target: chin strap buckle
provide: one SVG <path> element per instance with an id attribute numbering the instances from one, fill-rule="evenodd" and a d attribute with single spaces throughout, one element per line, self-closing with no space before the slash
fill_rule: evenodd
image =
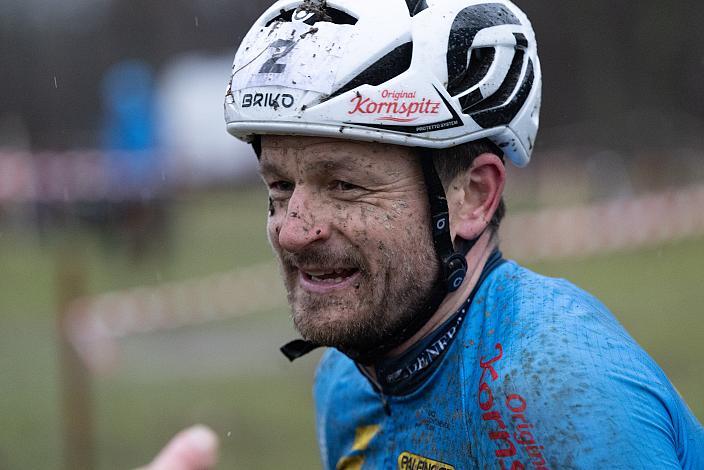
<path id="1" fill-rule="evenodd" d="M 453 253 L 451 256 L 443 261 L 446 283 L 448 292 L 454 292 L 461 286 L 466 276 L 467 270 L 467 262 L 465 257 L 459 253 Z"/>
<path id="2" fill-rule="evenodd" d="M 320 347 L 320 345 L 303 339 L 296 339 L 280 347 L 280 350 L 291 362 Z"/>

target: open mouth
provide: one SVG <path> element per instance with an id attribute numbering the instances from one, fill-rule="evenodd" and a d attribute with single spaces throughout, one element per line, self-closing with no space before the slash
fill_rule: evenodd
<path id="1" fill-rule="evenodd" d="M 355 268 L 313 269 L 305 269 L 301 268 L 299 271 L 299 278 L 304 289 L 312 292 L 323 293 L 333 290 L 347 287 L 356 281 L 359 276 L 359 270 Z"/>
<path id="2" fill-rule="evenodd" d="M 302 271 L 302 274 L 312 282 L 332 284 L 339 283 L 355 274 L 359 270 L 355 269 L 334 269 L 336 270 L 322 271 Z"/>

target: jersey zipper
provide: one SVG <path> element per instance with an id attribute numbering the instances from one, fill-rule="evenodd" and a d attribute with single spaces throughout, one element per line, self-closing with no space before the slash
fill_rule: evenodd
<path id="1" fill-rule="evenodd" d="M 382 388 L 376 378 L 367 372 L 366 369 L 358 365 L 357 366 L 358 368 L 363 375 L 368 379 L 372 386 L 374 390 L 378 395 L 380 399 L 384 411 L 387 416 L 391 416 L 391 409 L 386 396 L 384 393 Z"/>

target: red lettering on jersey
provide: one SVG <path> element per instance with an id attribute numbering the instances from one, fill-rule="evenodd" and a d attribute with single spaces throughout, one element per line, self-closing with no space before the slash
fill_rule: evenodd
<path id="1" fill-rule="evenodd" d="M 499 351 L 498 355 L 491 359 L 486 361 L 483 356 L 480 360 L 480 366 L 483 370 L 482 371 L 482 375 L 480 379 L 480 383 L 483 381 L 486 370 L 489 370 L 493 381 L 497 380 L 498 374 L 492 365 L 503 357 L 503 349 L 501 343 L 496 343 L 495 348 Z"/>
<path id="2" fill-rule="evenodd" d="M 494 347 L 498 353 L 492 358 L 487 360 L 483 355 L 480 359 L 478 366 L 482 369 L 477 394 L 477 401 L 483 413 L 481 418 L 488 428 L 487 435 L 497 446 L 494 452 L 501 469 L 510 470 L 522 470 L 526 468 L 524 463 L 516 457 L 518 453 L 518 448 L 523 448 L 533 468 L 547 470 L 546 461 L 542 453 L 543 446 L 539 445 L 538 440 L 531 430 L 535 426 L 526 418 L 526 412 L 529 408 L 527 400 L 520 393 L 513 393 L 506 395 L 504 401 L 498 400 L 499 408 L 504 408 L 504 412 L 509 412 L 512 420 L 508 422 L 512 429 L 507 426 L 507 422 L 503 419 L 501 409 L 497 409 L 494 390 L 490 384 L 498 380 L 500 376 L 498 372 L 499 362 L 503 356 L 503 347 L 501 343 L 496 343 Z M 509 462 L 504 459 L 512 459 L 508 468 Z M 490 375 L 491 382 L 487 381 Z"/>
<path id="3" fill-rule="evenodd" d="M 482 382 L 479 389 L 478 400 L 480 408 L 484 411 L 490 410 L 493 406 L 493 395 L 490 386 L 486 382 Z M 486 394 L 486 400 L 482 400 L 482 394 Z"/>

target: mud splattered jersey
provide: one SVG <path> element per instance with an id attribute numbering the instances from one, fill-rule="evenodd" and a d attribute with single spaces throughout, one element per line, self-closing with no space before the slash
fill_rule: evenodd
<path id="1" fill-rule="evenodd" d="M 512 262 L 503 262 L 485 276 L 470 301 L 427 340 L 395 362 L 379 365 L 374 386 L 350 359 L 332 348 L 325 353 L 319 366 L 314 389 L 318 436 L 324 469 L 394 469 L 423 470 L 462 469 L 584 469 L 607 468 L 630 469 L 704 469 L 704 430 L 662 371 L 597 299 L 566 281 L 540 276 Z"/>

